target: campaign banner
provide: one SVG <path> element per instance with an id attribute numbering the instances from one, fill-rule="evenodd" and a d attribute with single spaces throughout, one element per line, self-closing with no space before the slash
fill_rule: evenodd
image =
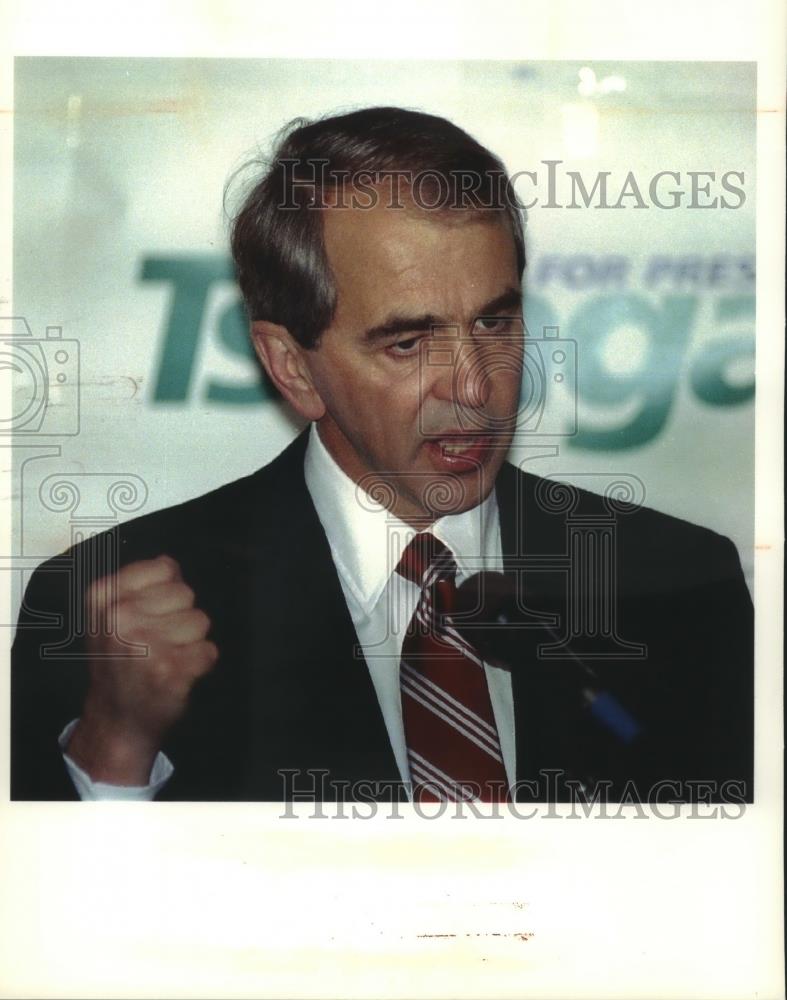
<path id="1" fill-rule="evenodd" d="M 278 132 L 290 121 L 373 104 L 398 104 L 446 116 L 491 148 L 506 164 L 524 212 L 527 261 L 524 292 L 526 343 L 520 426 L 511 457 L 527 470 L 650 506 L 729 535 L 738 548 L 750 585 L 753 565 L 755 242 L 755 70 L 752 64 L 433 61 L 20 58 L 15 67 L 14 299 L 0 326 L 5 372 L 13 375 L 13 411 L 2 429 L 13 446 L 17 511 L 14 555 L 20 591 L 32 567 L 88 532 L 198 495 L 256 469 L 277 454 L 301 427 L 261 371 L 254 355 L 228 249 L 227 226 L 243 192 L 262 167 Z"/>

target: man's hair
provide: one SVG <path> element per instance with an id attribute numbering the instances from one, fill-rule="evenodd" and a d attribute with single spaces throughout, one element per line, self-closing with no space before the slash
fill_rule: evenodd
<path id="1" fill-rule="evenodd" d="M 457 214 L 457 210 L 495 212 L 508 221 L 513 236 L 520 275 L 525 267 L 524 235 L 520 207 L 502 162 L 467 133 L 442 117 L 394 107 L 375 107 L 312 121 L 297 119 L 284 129 L 264 173 L 246 196 L 231 226 L 231 247 L 238 279 L 250 321 L 265 320 L 284 326 L 303 347 L 313 348 L 332 321 L 336 310 L 336 291 L 324 244 L 321 208 L 327 204 L 368 207 L 382 195 L 392 207 L 404 208 L 403 193 L 411 203 L 426 211 Z"/>

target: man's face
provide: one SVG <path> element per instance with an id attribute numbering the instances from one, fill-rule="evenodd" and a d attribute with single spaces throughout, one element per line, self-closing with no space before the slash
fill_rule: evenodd
<path id="1" fill-rule="evenodd" d="M 401 210 L 380 205 L 373 209 L 327 209 L 324 216 L 325 245 L 337 288 L 337 315 L 315 350 L 305 352 L 304 359 L 326 411 L 318 423 L 321 439 L 342 470 L 403 519 L 421 525 L 444 513 L 455 513 L 475 507 L 489 494 L 511 442 L 519 399 L 522 359 L 521 291 L 513 238 L 505 221 L 482 212 L 461 211 L 448 218 L 411 207 Z"/>

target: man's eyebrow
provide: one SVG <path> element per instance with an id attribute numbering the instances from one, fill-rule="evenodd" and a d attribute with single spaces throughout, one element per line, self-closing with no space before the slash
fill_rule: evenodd
<path id="1" fill-rule="evenodd" d="M 513 287 L 508 289 L 500 295 L 486 303 L 476 311 L 476 318 L 496 315 L 502 313 L 513 311 L 519 311 L 522 306 L 522 294 L 521 290 Z"/>
<path id="2" fill-rule="evenodd" d="M 393 314 L 383 322 L 364 331 L 363 340 L 369 345 L 403 333 L 427 332 L 437 326 L 455 325 L 456 321 L 437 316 L 431 312 L 418 315 Z M 506 311 L 517 310 L 521 308 L 522 295 L 520 289 L 510 288 L 504 292 L 475 310 L 474 318 L 490 316 Z"/>
<path id="3" fill-rule="evenodd" d="M 387 339 L 401 333 L 427 331 L 435 326 L 444 325 L 445 321 L 433 314 L 428 313 L 415 316 L 409 316 L 401 314 L 392 315 L 385 322 L 367 329 L 362 336 L 366 344 L 373 344 L 381 340 Z"/>

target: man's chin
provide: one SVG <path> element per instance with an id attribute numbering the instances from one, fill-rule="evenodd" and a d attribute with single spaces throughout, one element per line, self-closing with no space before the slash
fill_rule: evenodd
<path id="1" fill-rule="evenodd" d="M 423 521 L 430 523 L 444 516 L 460 514 L 477 506 L 485 500 L 493 488 L 499 464 L 495 464 L 494 470 L 490 470 L 485 464 L 477 463 L 470 468 L 458 469 L 449 473 L 433 474 L 424 473 L 416 491 L 408 491 L 410 495 L 409 502 L 400 505 L 401 510 L 406 510 L 409 516 L 398 515 L 410 522 Z"/>
<path id="2" fill-rule="evenodd" d="M 479 448 L 468 456 L 468 449 L 461 449 L 461 454 L 451 453 L 451 449 L 438 449 L 442 454 L 435 456 L 436 449 L 432 442 L 424 442 L 410 462 L 408 472 L 367 472 L 358 482 L 371 498 L 401 520 L 421 528 L 444 516 L 462 513 L 477 506 L 485 500 L 492 490 L 505 455 L 502 448 L 489 447 Z"/>

